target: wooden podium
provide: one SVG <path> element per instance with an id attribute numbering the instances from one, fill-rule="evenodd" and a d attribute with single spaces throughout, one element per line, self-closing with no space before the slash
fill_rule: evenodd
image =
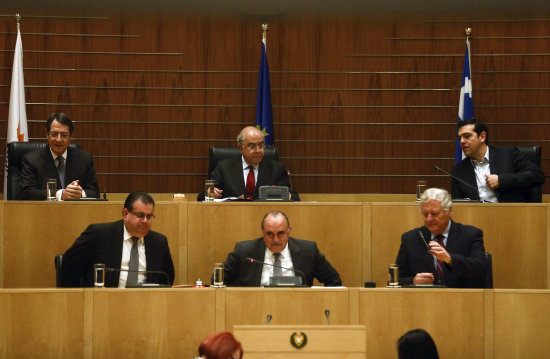
<path id="1" fill-rule="evenodd" d="M 361 325 L 234 325 L 233 334 L 242 344 L 246 358 L 268 358 L 272 359 L 285 358 L 314 358 L 318 359 L 339 358 L 351 359 L 356 358 L 366 358 L 366 327 Z"/>

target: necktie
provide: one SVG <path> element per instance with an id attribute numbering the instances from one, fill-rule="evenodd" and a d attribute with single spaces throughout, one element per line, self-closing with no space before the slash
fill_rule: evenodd
<path id="1" fill-rule="evenodd" d="M 274 258 L 275 258 L 273 270 L 273 277 L 278 277 L 282 276 L 281 260 L 280 259 L 281 253 L 273 253 Z"/>
<path id="2" fill-rule="evenodd" d="M 254 167 L 252 166 L 248 166 L 247 169 L 249 169 L 248 176 L 247 174 L 246 189 L 246 198 L 252 200 L 253 195 L 255 187 Z"/>
<path id="3" fill-rule="evenodd" d="M 57 159 L 58 163 L 57 168 L 60 180 L 61 186 L 61 188 L 65 188 L 65 160 L 62 156 L 58 156 Z"/>
<path id="4" fill-rule="evenodd" d="M 139 238 L 135 237 L 132 237 L 133 242 L 130 254 L 129 267 L 129 271 L 128 273 L 126 287 L 136 286 L 138 283 L 138 275 L 137 271 L 139 270 L 139 261 L 138 246 L 138 242 Z"/>
<path id="5" fill-rule="evenodd" d="M 441 283 L 443 278 L 443 274 L 442 269 L 443 262 L 442 261 L 438 259 L 438 261 L 437 259 L 438 265 L 436 269 L 436 272 L 439 283 Z M 442 234 L 438 234 L 435 238 L 439 245 L 445 248 L 444 239 L 445 238 Z"/>

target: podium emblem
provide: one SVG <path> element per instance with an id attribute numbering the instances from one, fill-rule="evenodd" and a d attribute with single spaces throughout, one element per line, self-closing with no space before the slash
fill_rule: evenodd
<path id="1" fill-rule="evenodd" d="M 299 333 L 295 332 L 290 336 L 290 341 L 291 345 L 297 349 L 301 349 L 307 345 L 307 340 L 308 342 L 307 336 L 305 333 L 301 332 Z"/>

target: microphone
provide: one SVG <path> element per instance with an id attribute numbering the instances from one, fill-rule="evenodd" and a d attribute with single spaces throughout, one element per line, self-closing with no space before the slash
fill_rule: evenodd
<path id="1" fill-rule="evenodd" d="M 107 188 L 104 188 L 103 197 L 104 200 L 107 200 L 106 189 Z"/>
<path id="2" fill-rule="evenodd" d="M 272 318 L 272 315 L 270 314 L 267 315 L 266 325 L 270 325 L 269 324 Z"/>
<path id="3" fill-rule="evenodd" d="M 325 310 L 324 312 L 327 320 L 327 324 L 330 325 L 330 310 L 326 309 Z"/>
<path id="4" fill-rule="evenodd" d="M 305 276 L 304 272 L 301 271 L 296 269 L 284 267 L 261 261 L 254 259 L 250 257 L 246 257 L 245 260 L 245 261 L 249 261 L 251 263 L 258 263 L 264 265 L 266 265 L 283 269 L 292 271 L 296 274 L 297 272 L 305 281 Z"/>
<path id="5" fill-rule="evenodd" d="M 419 234 L 421 238 L 423 243 L 427 246 L 428 250 L 430 250 L 431 249 L 428 244 L 428 243 L 425 238 L 422 232 L 420 231 L 418 231 Z M 443 270 L 439 263 L 439 262 L 436 257 L 436 259 L 437 267 L 442 274 L 443 272 Z M 443 282 L 443 278 L 440 278 L 440 281 Z"/>
<path id="6" fill-rule="evenodd" d="M 149 274 L 147 273 L 155 274 L 159 274 L 163 275 L 166 281 L 166 284 L 150 283 L 144 283 L 136 287 L 140 287 L 162 286 L 166 286 L 171 287 L 169 277 L 167 273 L 163 271 L 145 270 L 146 271 L 136 270 L 122 269 L 112 268 L 106 267 L 105 270 L 107 272 L 126 272 L 130 273 L 131 272 L 136 273 L 140 273 Z"/>
<path id="7" fill-rule="evenodd" d="M 430 248 L 428 244 L 428 240 L 427 242 L 422 232 L 420 231 L 418 231 L 419 234 L 422 241 L 429 251 L 430 249 Z"/>
<path id="8" fill-rule="evenodd" d="M 291 172 L 289 171 L 287 171 L 287 174 L 289 178 L 290 190 L 291 193 L 294 192 L 293 187 L 291 176 Z"/>
<path id="9" fill-rule="evenodd" d="M 478 188 L 459 178 L 445 171 L 438 166 L 436 165 L 432 166 L 437 170 L 458 181 L 470 188 L 473 189 L 477 192 L 478 190 Z"/>

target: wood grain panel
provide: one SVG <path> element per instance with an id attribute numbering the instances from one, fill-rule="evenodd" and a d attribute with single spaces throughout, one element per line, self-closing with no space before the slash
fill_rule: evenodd
<path id="1" fill-rule="evenodd" d="M 82 290 L 42 291 L 37 290 L 29 291 L 11 291 L 1 290 L 0 295 L 0 315 L 3 319 L 0 323 L 0 354 L 6 358 L 30 358 L 34 357 L 51 358 L 83 358 L 83 349 L 85 342 L 83 335 L 84 319 L 84 302 Z"/>
<path id="2" fill-rule="evenodd" d="M 490 125 L 493 144 L 546 144 L 550 131 L 546 118 L 550 115 L 549 91 L 550 85 L 549 26 L 542 16 L 523 21 L 502 9 L 493 9 L 488 22 L 480 13 L 473 23 L 469 14 L 457 12 L 433 19 L 433 15 L 412 13 L 403 16 L 357 13 L 353 15 L 332 14 L 320 16 L 229 14 L 223 16 L 201 13 L 191 15 L 165 10 L 145 15 L 130 11 L 98 19 L 23 18 L 23 34 L 27 107 L 31 139 L 43 137 L 42 122 L 53 111 L 64 111 L 77 121 L 76 139 L 98 159 L 96 166 L 101 186 L 120 193 L 138 188 L 153 192 L 196 192 L 201 185 L 200 171 L 205 175 L 207 150 L 210 145 L 232 145 L 239 128 L 254 122 L 260 46 L 260 23 L 269 21 L 268 44 L 276 143 L 284 157 L 301 157 L 289 162 L 296 175 L 296 186 L 320 193 L 341 192 L 406 193 L 416 179 L 433 175 L 428 158 L 452 158 L 464 47 L 463 28 L 472 25 L 474 32 L 471 45 L 475 114 Z M 14 19 L 0 17 L 0 27 L 10 34 L 0 34 L 1 48 L 9 50 L 0 54 L 0 118 L 7 119 L 15 25 Z M 192 156 L 190 160 L 123 161 L 115 156 L 144 155 L 153 156 Z M 358 157 L 353 162 L 321 164 L 317 156 Z M 132 37 L 44 36 L 39 33 L 137 35 Z M 405 174 L 389 180 L 342 177 L 350 175 L 368 176 L 374 174 Z M 411 159 L 402 165 L 391 158 L 405 155 L 420 160 L 416 169 Z M 372 153 L 387 160 L 356 165 Z M 173 171 L 181 172 L 167 179 L 160 174 Z M 543 161 L 543 171 L 550 172 L 549 161 Z M 1 120 L 0 133 L 5 133 L 6 121 Z M 550 182 L 544 186 L 544 192 L 550 191 Z M 137 173 L 130 180 L 127 173 Z"/>
<path id="3" fill-rule="evenodd" d="M 516 292 L 499 290 L 494 293 L 494 325 L 495 357 L 522 358 L 526 356 L 534 357 L 544 357 L 549 349 L 550 338 L 546 329 L 549 318 L 548 303 L 548 293 L 544 291 L 520 292 Z"/>
<path id="4" fill-rule="evenodd" d="M 113 290 L 107 289 L 102 291 L 94 290 L 93 295 L 93 358 L 118 357 L 150 358 L 155 357 L 173 357 L 177 356 L 188 357 L 195 355 L 200 341 L 207 336 L 215 332 L 215 292 L 211 289 L 160 290 L 156 291 L 128 290 Z M 130 332 L 121 328 L 133 328 Z"/>
<path id="5" fill-rule="evenodd" d="M 410 330 L 418 328 L 422 328 L 429 332 L 437 346 L 440 357 L 460 357 L 483 358 L 485 349 L 483 320 L 485 312 L 484 299 L 484 292 L 480 290 L 407 290 L 381 289 L 375 290 L 361 289 L 359 296 L 359 324 L 367 326 L 367 357 L 388 358 L 395 358 L 395 344 L 401 335 Z"/>

